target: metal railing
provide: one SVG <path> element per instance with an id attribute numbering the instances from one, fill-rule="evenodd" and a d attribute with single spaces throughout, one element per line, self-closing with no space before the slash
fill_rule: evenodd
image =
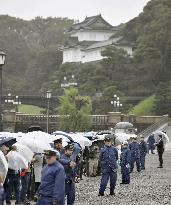
<path id="1" fill-rule="evenodd" d="M 145 138 L 148 137 L 148 136 L 159 128 L 163 125 L 169 122 L 169 116 L 163 116 L 163 118 L 159 121 L 158 122 L 153 124 L 146 129 L 137 135 L 139 136 L 137 137 L 142 136 Z"/>
<path id="2" fill-rule="evenodd" d="M 35 114 L 30 115 L 32 114 L 16 114 L 16 122 L 46 122 L 47 120 L 47 115 L 41 114 L 33 115 Z M 106 115 L 91 115 L 91 121 L 93 125 L 107 125 L 108 121 L 108 116 Z M 63 116 L 57 115 L 49 115 L 49 121 L 52 122 L 58 122 L 58 119 Z"/>

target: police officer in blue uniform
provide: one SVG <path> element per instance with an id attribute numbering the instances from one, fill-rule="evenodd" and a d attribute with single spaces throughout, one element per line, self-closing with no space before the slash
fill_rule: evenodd
<path id="1" fill-rule="evenodd" d="M 65 203 L 65 178 L 66 178 L 64 169 L 62 165 L 56 160 L 57 158 L 57 153 L 56 151 L 48 150 L 46 152 L 45 150 L 45 155 L 46 163 L 47 163 L 42 170 L 42 174 L 41 183 L 38 189 L 37 194 L 38 199 L 37 204 L 38 205 L 64 205 Z"/>
<path id="2" fill-rule="evenodd" d="M 130 182 L 130 170 L 131 156 L 131 152 L 128 147 L 128 142 L 126 141 L 124 142 L 123 142 L 121 155 L 120 160 L 121 171 L 122 177 L 122 183 L 120 184 L 129 184 Z"/>
<path id="3" fill-rule="evenodd" d="M 117 178 L 117 168 L 118 153 L 117 149 L 113 146 L 112 145 L 112 139 L 111 135 L 107 135 L 105 138 L 104 142 L 105 144 L 104 148 L 101 149 L 99 161 L 100 161 L 101 167 L 102 176 L 101 181 L 99 192 L 99 195 L 97 196 L 104 196 L 104 192 L 106 188 L 108 182 L 110 177 L 110 195 L 115 195 L 114 191 L 115 189 Z"/>
<path id="4" fill-rule="evenodd" d="M 151 154 L 156 154 L 154 153 L 155 145 L 155 141 L 154 134 L 151 134 L 148 138 L 147 142 L 148 144 L 148 154 L 151 149 Z"/>
<path id="5" fill-rule="evenodd" d="M 131 172 L 133 171 L 135 162 L 136 162 L 137 170 L 139 172 L 141 171 L 140 166 L 140 155 L 139 142 L 138 144 L 137 139 L 135 136 L 132 141 L 133 142 L 129 144 L 129 148 L 131 151 L 131 157 L 130 172 Z"/>
<path id="6" fill-rule="evenodd" d="M 75 176 L 76 172 L 75 167 L 76 167 L 76 163 L 71 160 L 71 157 L 73 153 L 73 148 L 74 148 L 72 144 L 68 144 L 65 148 L 65 154 L 62 155 L 60 161 L 63 165 L 65 170 L 66 175 L 65 184 L 65 194 L 67 197 L 67 205 L 73 205 L 75 200 Z"/>
<path id="7" fill-rule="evenodd" d="M 147 152 L 147 144 L 144 140 L 144 138 L 145 137 L 141 136 L 139 145 L 140 153 L 140 162 L 141 170 L 145 170 L 145 159 Z"/>

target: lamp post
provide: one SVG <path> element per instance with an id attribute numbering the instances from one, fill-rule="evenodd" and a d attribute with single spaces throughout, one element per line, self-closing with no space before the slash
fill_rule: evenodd
<path id="1" fill-rule="evenodd" d="M 112 97 L 114 97 L 114 100 L 111 101 L 111 106 L 112 104 L 115 110 L 116 108 L 116 112 L 120 110 L 118 109 L 124 105 L 120 103 L 120 99 L 116 94 Z"/>
<path id="2" fill-rule="evenodd" d="M 6 54 L 4 52 L 0 51 L 0 82 L 1 80 L 0 85 L 0 131 L 2 131 L 2 68 L 5 63 Z"/>
<path id="3" fill-rule="evenodd" d="M 64 88 L 77 87 L 78 85 L 77 81 L 76 83 L 75 81 L 75 77 L 73 74 L 68 80 L 66 76 L 64 76 L 64 79 L 62 84 L 61 82 L 61 87 Z"/>
<path id="4" fill-rule="evenodd" d="M 8 93 L 7 98 L 6 100 L 5 98 L 5 103 L 9 105 L 9 108 L 13 109 L 12 108 L 13 106 L 12 105 L 16 106 L 15 107 L 15 111 L 18 111 L 18 105 L 21 105 L 21 101 L 19 101 L 19 97 L 17 96 L 15 96 L 14 100 L 13 97 L 11 93 Z"/>
<path id="5" fill-rule="evenodd" d="M 47 133 L 49 133 L 49 116 L 50 104 L 50 100 L 52 96 L 52 92 L 51 91 L 47 91 L 46 93 L 47 103 Z"/>

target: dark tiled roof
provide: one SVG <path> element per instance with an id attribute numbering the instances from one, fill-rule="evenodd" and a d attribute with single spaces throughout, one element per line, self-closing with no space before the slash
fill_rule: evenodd
<path id="1" fill-rule="evenodd" d="M 96 30 L 113 30 L 114 28 L 114 27 L 104 20 L 101 15 L 97 15 L 97 16 L 86 17 L 85 20 L 79 23 L 72 25 L 70 29 L 67 31 L 71 32 L 69 31 L 84 29 L 91 30 L 95 29 Z M 100 19 L 100 23 L 98 22 Z"/>

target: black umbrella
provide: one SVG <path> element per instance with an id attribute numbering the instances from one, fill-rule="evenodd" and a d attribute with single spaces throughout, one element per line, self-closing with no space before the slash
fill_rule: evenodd
<path id="1" fill-rule="evenodd" d="M 27 131 L 29 132 L 38 131 L 42 131 L 43 132 L 42 126 L 41 128 L 39 125 L 33 125 L 29 127 Z"/>
<path id="2" fill-rule="evenodd" d="M 5 145 L 5 146 L 10 148 L 11 146 L 17 142 L 16 139 L 16 138 L 11 137 L 5 138 L 7 137 L 1 137 L 0 140 L 0 146 Z"/>

